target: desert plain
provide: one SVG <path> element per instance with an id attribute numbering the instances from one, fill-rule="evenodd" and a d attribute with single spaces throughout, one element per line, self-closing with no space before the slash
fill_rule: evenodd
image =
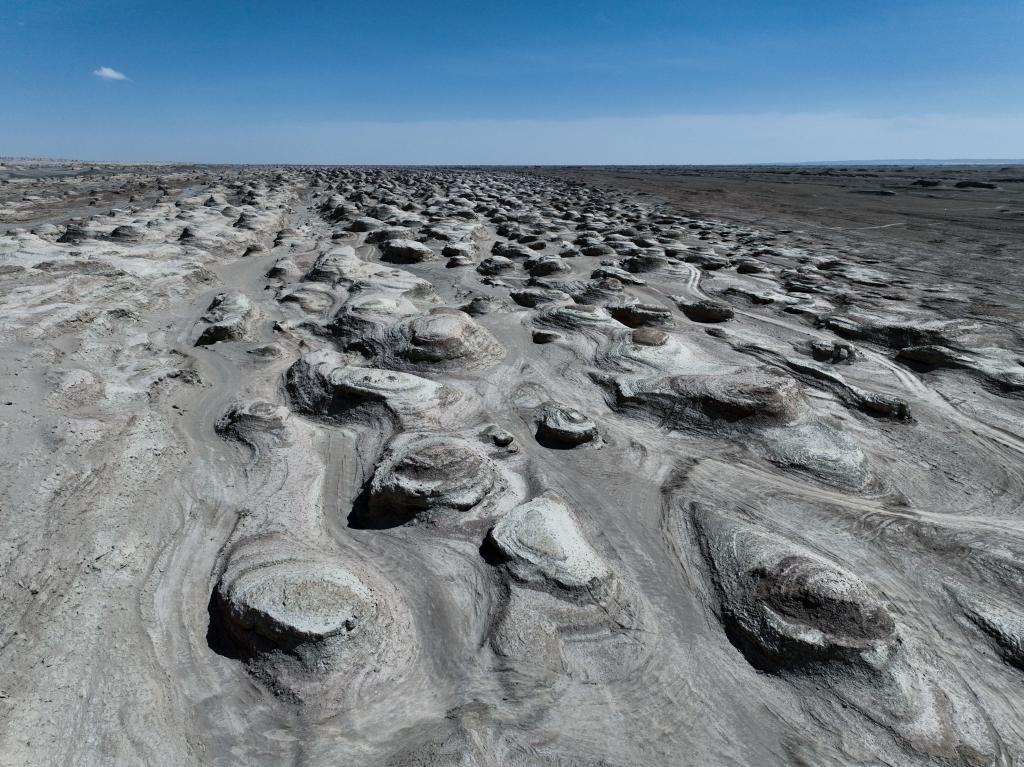
<path id="1" fill-rule="evenodd" d="M 2 765 L 367 765 L 385 767 L 602 767 L 702 765 L 1022 765 L 1024 753 L 1024 167 L 1013 165 L 476 168 L 123 165 L 5 159 L 0 168 L 0 757 Z"/>

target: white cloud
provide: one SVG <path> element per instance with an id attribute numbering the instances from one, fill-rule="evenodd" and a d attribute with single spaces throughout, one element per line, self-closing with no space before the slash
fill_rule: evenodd
<path id="1" fill-rule="evenodd" d="M 93 71 L 94 75 L 104 80 L 125 81 L 129 79 L 124 73 L 109 67 L 103 66 Z"/>

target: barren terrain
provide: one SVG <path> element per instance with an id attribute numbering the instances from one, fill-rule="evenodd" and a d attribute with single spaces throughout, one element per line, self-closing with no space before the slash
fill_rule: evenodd
<path id="1" fill-rule="evenodd" d="M 381 767 L 717 765 L 1018 765 L 1024 763 L 1024 278 L 1024 171 L 1020 167 L 479 169 L 129 166 L 6 161 L 0 173 L 0 639 L 0 765 L 377 765 Z"/>

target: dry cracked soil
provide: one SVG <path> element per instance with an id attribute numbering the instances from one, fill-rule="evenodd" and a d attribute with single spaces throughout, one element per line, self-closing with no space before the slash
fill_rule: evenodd
<path id="1" fill-rule="evenodd" d="M 0 762 L 4 765 L 367 765 L 373 767 L 602 767 L 704 765 L 1024 765 L 1024 171 L 1019 168 L 409 168 L 125 166 L 7 161 L 0 168 L 0 609 Z"/>

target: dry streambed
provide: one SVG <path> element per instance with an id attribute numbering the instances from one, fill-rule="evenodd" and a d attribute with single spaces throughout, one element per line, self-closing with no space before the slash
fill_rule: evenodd
<path id="1" fill-rule="evenodd" d="M 627 195 L 508 172 L 316 169 L 137 169 L 88 178 L 94 215 L 58 214 L 67 176 L 13 177 L 0 189 L 23 223 L 0 239 L 0 357 L 4 386 L 2 648 L 0 761 L 11 764 L 365 764 L 369 765 L 1016 764 L 1024 744 L 1020 687 L 1024 653 L 1022 494 L 1024 362 L 1019 327 L 946 319 L 927 309 L 936 293 L 885 269 L 884 261 L 817 255 L 775 233 L 683 216 Z"/>

